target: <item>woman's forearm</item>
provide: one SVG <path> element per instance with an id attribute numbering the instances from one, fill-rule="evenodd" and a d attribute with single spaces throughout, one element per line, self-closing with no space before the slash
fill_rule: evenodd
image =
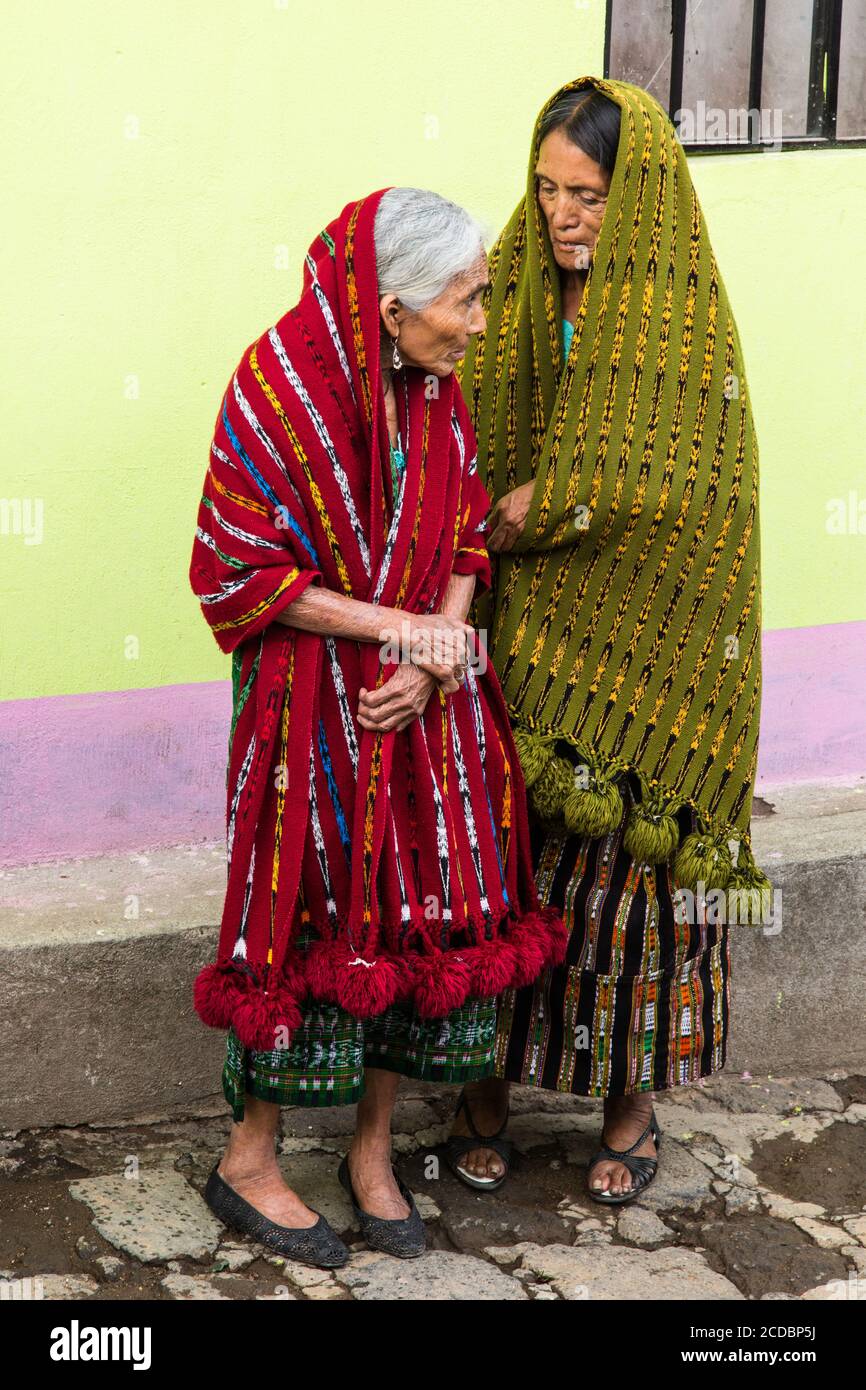
<path id="1" fill-rule="evenodd" d="M 275 621 L 324 636 L 349 638 L 356 641 L 377 643 L 389 648 L 389 660 L 410 661 L 449 689 L 454 680 L 454 672 L 465 665 L 469 650 L 467 642 L 472 629 L 464 622 L 475 589 L 475 576 L 451 575 L 439 613 L 422 615 L 354 599 L 320 586 L 311 585 L 276 617 Z"/>
<path id="2" fill-rule="evenodd" d="M 295 600 L 286 606 L 275 620 L 286 625 L 328 636 L 382 643 L 400 631 L 400 622 L 406 615 L 398 610 L 354 599 L 324 587 L 312 584 Z"/>
<path id="3" fill-rule="evenodd" d="M 476 585 L 476 578 L 474 574 L 467 575 L 452 573 L 448 583 L 442 604 L 439 610 L 444 616 L 465 620 L 472 602 Z"/>
<path id="4" fill-rule="evenodd" d="M 383 642 L 399 635 L 408 615 L 405 611 L 360 601 L 318 585 L 311 585 L 295 600 L 286 606 L 275 620 L 289 626 L 330 636 L 345 637 L 360 641 Z M 439 612 L 446 617 L 464 621 L 470 608 L 476 583 L 474 575 L 451 574 Z"/>

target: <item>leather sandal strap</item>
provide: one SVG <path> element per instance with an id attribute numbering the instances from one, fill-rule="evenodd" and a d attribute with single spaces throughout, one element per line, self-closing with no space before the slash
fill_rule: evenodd
<path id="1" fill-rule="evenodd" d="M 617 1152 L 604 1143 L 604 1138 L 602 1133 L 602 1147 L 614 1158 L 618 1160 L 624 1160 L 627 1156 L 632 1155 L 637 1148 L 645 1141 L 648 1136 L 654 1129 L 652 1118 L 649 1123 L 639 1137 L 632 1146 L 625 1150 Z"/>
<path id="2" fill-rule="evenodd" d="M 658 1167 L 658 1160 L 648 1156 L 625 1156 L 603 1145 L 590 1161 L 587 1172 L 589 1173 L 598 1162 L 612 1159 L 623 1164 L 637 1181 L 633 1186 L 640 1189 L 647 1184 L 654 1175 Z"/>
<path id="3" fill-rule="evenodd" d="M 490 1141 L 500 1138 L 506 1128 L 510 1117 L 510 1100 L 507 1107 L 505 1119 L 497 1131 L 492 1135 L 483 1135 L 478 1131 L 473 1119 L 464 1087 L 461 1093 L 455 1113 L 455 1118 L 465 1109 L 467 1123 L 472 1135 L 476 1140 L 481 1141 L 481 1146 L 496 1148 Z"/>
<path id="4" fill-rule="evenodd" d="M 647 1185 L 657 1169 L 658 1165 L 657 1160 L 646 1157 L 636 1158 L 631 1156 L 624 1164 L 635 1180 L 633 1184 L 634 1188 L 639 1189 Z"/>

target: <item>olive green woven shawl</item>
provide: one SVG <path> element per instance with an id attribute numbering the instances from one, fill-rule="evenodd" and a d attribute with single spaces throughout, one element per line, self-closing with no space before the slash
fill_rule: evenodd
<path id="1" fill-rule="evenodd" d="M 486 332 L 472 342 L 460 377 L 479 440 L 479 465 L 493 499 L 534 478 L 535 486 L 524 532 L 512 551 L 501 555 L 493 588 L 476 610 L 508 702 L 531 802 L 543 819 L 595 838 L 618 826 L 624 810 L 616 778 L 628 768 L 640 779 L 641 805 L 633 808 L 624 840 L 629 852 L 645 863 L 673 859 L 681 886 L 747 890 L 753 904 L 772 887 L 752 856 L 749 829 L 756 766 L 761 689 L 758 452 L 739 336 L 682 150 L 666 113 L 647 93 L 629 83 L 581 77 L 550 98 L 589 81 L 618 103 L 622 113 L 617 161 L 568 359 L 563 363 L 559 275 L 535 192 L 538 123 L 534 133 L 525 194 L 491 252 Z M 676 810 L 686 803 L 698 813 L 697 830 L 680 844 Z"/>

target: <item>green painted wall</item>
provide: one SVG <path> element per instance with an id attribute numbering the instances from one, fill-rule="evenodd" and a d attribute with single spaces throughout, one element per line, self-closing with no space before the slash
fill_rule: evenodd
<path id="1" fill-rule="evenodd" d="M 387 184 L 428 185 L 466 204 L 496 231 L 521 195 L 533 117 L 551 91 L 569 78 L 602 70 L 603 0 L 442 0 L 438 3 L 282 0 L 46 0 L 37 7 L 18 7 L 6 26 L 6 72 L 13 75 L 3 154 L 7 242 L 2 372 L 9 400 L 0 498 L 42 503 L 42 536 L 30 545 L 9 511 L 0 547 L 6 617 L 0 638 L 1 698 L 119 689 L 218 678 L 229 673 L 187 586 L 187 566 L 211 431 L 223 389 L 242 350 L 297 299 L 302 255 L 315 232 L 350 199 Z M 860 385 L 866 278 L 854 268 L 866 212 L 866 150 L 691 159 L 691 165 L 745 346 L 761 446 L 765 625 L 774 628 L 861 618 L 866 546 L 863 536 L 826 533 L 826 501 L 861 485 L 866 396 Z"/>

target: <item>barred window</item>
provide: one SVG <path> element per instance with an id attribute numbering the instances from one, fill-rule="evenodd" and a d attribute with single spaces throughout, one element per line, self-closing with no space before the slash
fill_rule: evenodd
<path id="1" fill-rule="evenodd" d="M 668 112 L 685 147 L 697 151 L 851 146 L 866 143 L 866 0 L 607 0 L 604 75 L 630 82 L 647 90 Z"/>

